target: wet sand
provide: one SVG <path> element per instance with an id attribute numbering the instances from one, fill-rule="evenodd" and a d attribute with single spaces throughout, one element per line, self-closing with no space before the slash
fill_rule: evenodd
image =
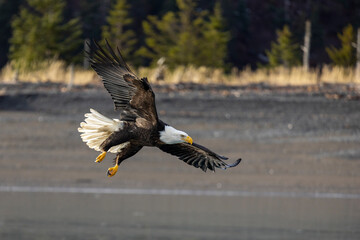
<path id="1" fill-rule="evenodd" d="M 117 117 L 110 98 L 104 90 L 97 88 L 62 93 L 30 91 L 0 96 L 0 239 L 239 239 L 360 239 L 360 210 L 360 102 L 345 99 L 333 100 L 317 94 L 299 93 L 245 91 L 241 89 L 191 89 L 179 91 L 166 90 L 155 87 L 159 114 L 164 121 L 187 132 L 197 142 L 233 160 L 241 156 L 243 160 L 239 166 L 230 170 L 204 173 L 155 148 L 146 148 L 120 166 L 118 173 L 112 178 L 106 177 L 106 169 L 112 165 L 112 156 L 108 156 L 100 165 L 93 162 L 98 153 L 90 149 L 82 142 L 76 129 L 90 107 L 112 117 Z"/>

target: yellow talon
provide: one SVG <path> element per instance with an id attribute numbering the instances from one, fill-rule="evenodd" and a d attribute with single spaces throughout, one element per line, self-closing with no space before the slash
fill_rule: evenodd
<path id="1" fill-rule="evenodd" d="M 95 162 L 100 163 L 105 157 L 107 152 L 103 152 L 96 158 Z"/>
<path id="2" fill-rule="evenodd" d="M 114 176 L 118 170 L 118 165 L 117 164 L 113 167 L 109 168 L 107 172 L 107 176 L 110 177 Z"/>

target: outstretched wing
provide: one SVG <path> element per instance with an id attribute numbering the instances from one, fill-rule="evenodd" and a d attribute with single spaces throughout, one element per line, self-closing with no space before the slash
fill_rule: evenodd
<path id="1" fill-rule="evenodd" d="M 195 143 L 191 144 L 185 143 L 181 143 L 179 144 L 164 144 L 158 147 L 165 152 L 169 153 L 176 156 L 181 160 L 182 160 L 188 164 L 193 166 L 197 168 L 201 168 L 204 172 L 208 169 L 215 172 L 215 168 L 225 169 L 237 166 L 240 163 L 241 159 L 239 159 L 232 164 L 228 164 L 223 161 L 229 159 L 219 155 L 213 152 L 205 147 Z"/>
<path id="2" fill-rule="evenodd" d="M 94 69 L 101 78 L 106 89 L 110 94 L 114 102 L 115 110 L 121 110 L 121 120 L 134 121 L 137 117 L 141 117 L 155 124 L 158 118 L 155 103 L 155 96 L 149 83 L 147 78 L 139 79 L 131 70 L 124 60 L 118 48 L 116 54 L 107 41 L 106 42 L 106 49 L 103 48 L 94 40 L 95 47 L 91 47 L 93 55 L 90 58 L 91 67 Z"/>

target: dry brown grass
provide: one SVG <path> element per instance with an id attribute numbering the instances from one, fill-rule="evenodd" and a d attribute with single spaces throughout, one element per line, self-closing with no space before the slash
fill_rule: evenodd
<path id="1" fill-rule="evenodd" d="M 320 82 L 330 83 L 345 84 L 354 84 L 359 85 L 360 83 L 360 73 L 356 75 L 356 72 L 354 68 L 335 67 L 325 66 L 324 66 L 322 70 L 322 73 L 320 77 Z"/>
<path id="2" fill-rule="evenodd" d="M 65 63 L 61 61 L 49 61 L 44 67 L 39 70 L 28 72 L 19 72 L 17 77 L 18 81 L 23 82 L 41 83 L 42 82 L 67 83 L 71 80 L 71 74 L 70 67 L 67 67 Z M 98 82 L 98 78 L 95 72 L 91 70 L 85 70 L 76 66 L 74 69 L 73 84 L 76 85 L 84 85 Z M 0 82 L 7 83 L 14 83 L 14 77 L 16 73 L 11 64 L 7 64 L 0 72 Z"/>
<path id="3" fill-rule="evenodd" d="M 254 71 L 248 66 L 241 70 L 233 68 L 230 74 L 224 74 L 223 70 L 204 67 L 196 68 L 192 66 L 188 67 L 180 66 L 172 71 L 166 69 L 164 73 L 164 82 L 167 83 L 190 82 L 199 83 L 220 83 L 232 85 L 243 85 L 263 83 L 276 86 L 294 86 L 315 85 L 321 83 L 354 84 L 360 84 L 360 75 L 356 76 L 354 69 L 350 68 L 324 66 L 322 70 L 316 68 L 309 71 L 304 71 L 302 67 L 297 67 L 289 69 L 282 67 L 271 69 L 261 68 Z M 156 69 L 144 68 L 139 68 L 138 72 L 139 72 L 141 76 L 147 76 L 151 79 L 155 79 L 157 73 Z"/>
<path id="4" fill-rule="evenodd" d="M 212 84 L 244 85 L 262 83 L 277 86 L 284 86 L 288 85 L 292 86 L 311 85 L 315 85 L 320 83 L 351 84 L 360 85 L 360 74 L 356 75 L 354 69 L 350 68 L 324 66 L 322 70 L 316 69 L 312 69 L 307 73 L 300 67 L 289 69 L 281 67 L 274 69 L 258 69 L 254 71 L 247 67 L 241 70 L 234 68 L 230 74 L 225 74 L 223 70 L 204 67 L 197 68 L 193 66 L 184 67 L 180 66 L 174 70 L 164 69 L 164 81 L 159 81 L 155 80 L 158 73 L 157 68 L 139 68 L 137 72 L 139 76 L 147 76 L 151 82 L 164 83 L 169 83 L 190 82 L 204 84 L 214 83 Z M 22 82 L 31 82 L 35 83 L 44 82 L 68 83 L 71 77 L 70 68 L 60 61 L 49 61 L 46 67 L 39 70 L 26 73 L 19 73 L 18 80 Z M 74 85 L 96 84 L 100 82 L 93 69 L 85 70 L 75 66 L 74 75 Z M 0 73 L 0 82 L 7 83 L 12 83 L 15 75 L 14 69 L 9 64 L 4 67 Z"/>

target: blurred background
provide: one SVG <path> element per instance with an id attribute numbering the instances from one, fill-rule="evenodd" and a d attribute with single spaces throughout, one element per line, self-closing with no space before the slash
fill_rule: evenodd
<path id="1" fill-rule="evenodd" d="M 220 0 L 216 1 L 174 0 L 165 1 L 121 0 L 92 1 L 88 0 L 0 0 L 0 183 L 0 239 L 272 239 L 360 239 L 360 229 L 360 1 L 301 1 L 281 0 L 277 1 Z M 111 98 L 90 66 L 87 56 L 94 39 L 105 45 L 105 37 L 113 47 L 119 47 L 128 63 L 140 77 L 148 76 L 156 95 L 157 108 L 161 119 L 193 137 L 194 141 L 234 160 L 240 157 L 244 159 L 237 168 L 207 174 L 157 149 L 145 148 L 121 165 L 117 174 L 110 179 L 106 174 L 114 156 L 109 156 L 100 164 L 92 163 L 98 154 L 82 143 L 77 128 L 91 107 L 105 115 L 117 118 Z"/>

